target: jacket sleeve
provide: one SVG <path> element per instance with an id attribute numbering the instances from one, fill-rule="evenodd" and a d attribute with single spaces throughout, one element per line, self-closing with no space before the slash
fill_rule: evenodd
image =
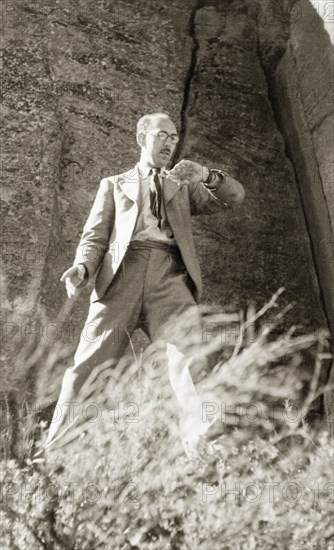
<path id="1" fill-rule="evenodd" d="M 190 185 L 189 188 L 191 215 L 197 215 L 215 213 L 223 209 L 230 208 L 239 204 L 244 200 L 245 194 L 244 188 L 239 182 L 228 175 L 217 170 L 215 170 L 219 177 L 218 183 L 216 185 L 215 189 L 210 189 L 202 182 Z"/>
<path id="2" fill-rule="evenodd" d="M 109 246 L 109 240 L 115 219 L 115 208 L 113 192 L 113 183 L 105 177 L 101 182 L 88 218 L 85 224 L 79 244 L 77 248 L 75 257 L 74 264 L 83 263 L 88 270 L 89 280 L 93 277 L 101 263 L 106 252 Z"/>

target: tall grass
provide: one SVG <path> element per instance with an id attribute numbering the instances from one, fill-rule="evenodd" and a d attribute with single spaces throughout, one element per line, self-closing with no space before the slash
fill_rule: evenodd
<path id="1" fill-rule="evenodd" d="M 205 318 L 210 327 L 200 347 L 194 344 L 194 356 L 212 354 L 216 363 L 197 385 L 202 397 L 202 421 L 210 426 L 198 445 L 198 451 L 191 459 L 186 455 L 181 434 L 192 425 L 184 423 L 160 361 L 158 350 L 148 351 L 131 361 L 125 359 L 114 369 L 101 367 L 93 372 L 82 393 L 86 408 L 61 439 L 48 450 L 46 463 L 36 468 L 28 462 L 33 450 L 44 438 L 47 426 L 39 415 L 29 413 L 32 403 L 19 407 L 16 400 L 16 416 L 12 416 L 13 403 L 7 402 L 2 429 L 2 548 L 93 549 L 207 549 L 274 549 L 278 548 L 311 549 L 334 548 L 333 509 L 333 453 L 324 422 L 312 426 L 308 420 L 314 403 L 328 388 L 320 384 L 323 358 L 328 358 L 328 335 L 324 332 L 297 336 L 293 330 L 279 336 L 276 330 L 282 314 L 265 321 L 265 316 L 277 303 L 279 293 L 252 319 L 258 323 L 256 338 L 247 338 L 247 326 L 243 324 L 236 343 L 227 356 L 227 326 L 220 311 L 205 311 Z M 174 328 L 191 342 L 191 324 Z M 43 353 L 53 357 L 52 350 L 44 349 Z"/>

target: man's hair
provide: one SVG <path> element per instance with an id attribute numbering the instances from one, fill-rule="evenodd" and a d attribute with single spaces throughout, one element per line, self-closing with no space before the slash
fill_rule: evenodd
<path id="1" fill-rule="evenodd" d="M 136 133 L 138 138 L 138 134 L 146 132 L 149 126 L 154 120 L 162 118 L 164 119 L 168 119 L 172 121 L 170 116 L 169 115 L 165 113 L 157 112 L 158 113 L 147 114 L 143 116 L 138 120 L 137 125 L 137 131 Z"/>

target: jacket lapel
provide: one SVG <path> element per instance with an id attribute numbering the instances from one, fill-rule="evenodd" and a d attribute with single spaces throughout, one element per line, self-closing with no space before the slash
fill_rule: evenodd
<path id="1" fill-rule="evenodd" d="M 134 168 L 123 174 L 119 177 L 117 182 L 120 188 L 123 192 L 132 202 L 136 203 L 138 199 L 139 193 L 139 171 L 137 167 Z"/>
<path id="2" fill-rule="evenodd" d="M 173 199 L 173 198 L 179 190 L 180 188 L 180 183 L 167 177 L 165 177 L 163 187 L 163 193 L 164 201 L 165 205 Z"/>

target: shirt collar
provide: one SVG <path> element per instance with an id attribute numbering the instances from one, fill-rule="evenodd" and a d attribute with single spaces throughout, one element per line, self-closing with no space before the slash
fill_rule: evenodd
<path id="1" fill-rule="evenodd" d="M 147 178 L 151 169 L 151 167 L 140 163 L 139 161 L 136 166 L 139 170 L 140 176 L 143 178 Z M 160 175 L 164 178 L 167 174 L 165 167 L 162 167 L 161 170 Z"/>

